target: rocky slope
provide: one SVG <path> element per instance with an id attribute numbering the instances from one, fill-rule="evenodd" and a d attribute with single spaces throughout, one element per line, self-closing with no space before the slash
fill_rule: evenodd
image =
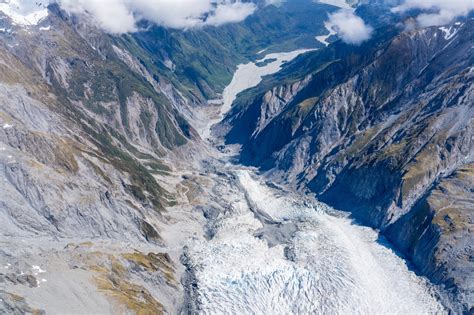
<path id="1" fill-rule="evenodd" d="M 177 313 L 183 303 L 183 288 L 179 283 L 184 267 L 179 262 L 182 249 L 181 239 L 202 233 L 204 217 L 201 210 L 194 212 L 196 203 L 204 204 L 210 200 L 201 200 L 203 179 L 194 168 L 193 162 L 207 153 L 198 135 L 188 122 L 200 118 L 195 107 L 206 104 L 207 98 L 216 97 L 230 78 L 237 64 L 256 52 L 269 46 L 294 48 L 311 39 L 322 27 L 320 21 L 305 20 L 304 25 L 298 24 L 295 15 L 306 14 L 324 15 L 336 8 L 305 0 L 291 5 L 293 9 L 285 13 L 272 6 L 264 6 L 258 16 L 239 24 L 188 31 L 170 30 L 154 26 L 147 31 L 119 36 L 108 35 L 90 23 L 87 16 L 69 16 L 56 5 L 37 4 L 40 14 L 33 19 L 0 14 L 0 242 L 0 314 L 32 312 L 62 313 L 66 310 L 76 313 L 144 311 L 150 313 Z M 283 33 L 268 22 L 270 16 L 276 25 L 286 24 L 293 29 L 300 27 L 307 29 L 299 36 Z M 311 10 L 304 12 L 302 5 L 310 5 Z M 272 36 L 263 35 L 271 29 Z M 312 46 L 321 45 L 314 40 Z"/>
<path id="2" fill-rule="evenodd" d="M 66 15 L 55 6 L 51 6 L 49 15 L 37 25 L 16 25 L 6 16 L 0 20 L 0 179 L 0 207 L 2 247 L 0 251 L 1 309 L 9 313 L 20 313 L 37 308 L 61 313 L 69 302 L 76 307 L 72 312 L 89 312 L 118 306 L 130 309 L 149 309 L 155 311 L 174 308 L 179 295 L 174 264 L 169 257 L 161 253 L 162 240 L 158 231 L 165 207 L 174 203 L 174 197 L 159 181 L 158 175 L 170 170 L 163 158 L 169 151 L 198 137 L 177 109 L 180 99 L 178 90 L 170 81 L 163 79 L 155 68 L 146 66 L 135 53 L 139 48 L 125 39 L 111 37 L 99 30 Z M 99 289 L 107 294 L 99 297 L 94 293 Z M 62 293 L 63 300 L 58 298 L 58 291 Z M 137 245 L 130 249 L 129 241 Z M 112 297 L 110 301 L 105 298 L 108 294 Z"/>
<path id="3" fill-rule="evenodd" d="M 114 227 L 111 232 L 101 224 L 97 225 L 87 221 L 86 210 L 70 209 L 70 213 L 58 210 L 66 208 L 62 202 L 75 203 L 67 200 L 68 196 L 80 196 L 82 191 L 85 199 L 76 203 L 89 207 L 96 202 L 106 208 L 122 207 L 129 208 L 129 203 L 158 212 L 169 202 L 165 192 L 152 176 L 153 172 L 166 171 L 166 166 L 162 164 L 161 157 L 171 149 L 184 144 L 196 135 L 174 106 L 176 90 L 147 69 L 127 51 L 127 47 L 118 39 L 114 39 L 96 30 L 67 19 L 58 10 L 33 29 L 13 26 L 4 18 L 1 53 L 2 85 L 2 135 L 5 177 L 11 186 L 39 216 L 35 221 L 47 224 L 36 229 L 39 234 L 49 230 L 76 231 L 68 227 L 68 222 L 79 222 L 70 218 L 70 214 L 82 215 L 85 224 L 80 232 L 91 235 L 122 232 Z M 87 190 L 102 191 L 103 196 L 87 197 Z M 119 204 L 108 191 L 119 191 L 122 199 Z M 51 183 L 58 186 L 58 192 L 53 194 L 50 187 Z M 60 193 L 60 181 L 65 185 L 62 189 L 71 193 Z M 12 222 L 12 234 L 15 226 L 19 222 Z M 103 215 L 108 211 L 104 209 L 97 214 Z M 31 214 L 22 219 L 36 218 Z M 123 231 L 134 231 L 126 227 Z"/>
<path id="4" fill-rule="evenodd" d="M 473 262 L 472 234 L 473 208 L 472 178 L 474 109 L 473 78 L 474 60 L 472 52 L 474 21 L 470 19 L 445 26 L 407 31 L 379 29 L 372 40 L 358 47 L 351 47 L 338 42 L 323 50 L 308 54 L 294 61 L 278 74 L 264 81 L 259 87 L 241 94 L 221 128 L 225 134 L 227 143 L 242 144 L 241 162 L 260 167 L 274 178 L 301 189 L 309 188 L 320 199 L 339 209 L 350 211 L 357 220 L 380 229 L 409 258 L 420 272 L 446 288 L 446 299 L 453 303 L 453 309 L 467 311 L 472 308 L 474 301 L 472 284 Z"/>

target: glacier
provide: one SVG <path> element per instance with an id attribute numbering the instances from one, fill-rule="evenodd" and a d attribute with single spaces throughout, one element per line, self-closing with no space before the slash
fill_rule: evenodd
<path id="1" fill-rule="evenodd" d="M 323 204 L 265 183 L 252 170 L 241 168 L 231 169 L 230 184 L 234 188 L 227 191 L 226 200 L 231 201 L 231 206 L 217 217 L 212 226 L 212 237 L 208 240 L 192 240 L 186 249 L 187 265 L 192 271 L 196 288 L 193 297 L 197 309 L 191 310 L 203 314 L 338 314 L 348 313 L 361 314 L 435 314 L 444 312 L 425 278 L 417 276 L 397 254 L 380 239 L 377 232 L 369 228 L 356 225 L 343 214 Z"/>

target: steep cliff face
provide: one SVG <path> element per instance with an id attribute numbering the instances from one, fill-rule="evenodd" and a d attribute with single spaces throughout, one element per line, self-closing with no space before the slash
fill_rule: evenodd
<path id="1" fill-rule="evenodd" d="M 418 200 L 413 209 L 387 228 L 386 235 L 401 249 L 411 257 L 422 273 L 427 275 L 438 283 L 445 283 L 447 291 L 454 296 L 459 295 L 458 300 L 472 301 L 473 280 L 472 271 L 472 213 L 474 201 L 474 183 L 473 164 L 469 163 L 459 167 L 450 175 L 441 179 L 422 197 Z"/>
<path id="2" fill-rule="evenodd" d="M 28 303 L 53 313 L 64 312 L 67 302 L 77 307 L 70 312 L 92 312 L 120 307 L 127 309 L 147 309 L 154 313 L 175 307 L 180 296 L 174 263 L 170 257 L 160 252 L 162 241 L 159 231 L 160 222 L 167 221 L 163 216 L 165 207 L 174 203 L 175 198 L 159 180 L 159 175 L 170 171 L 163 156 L 198 136 L 179 112 L 186 105 L 177 85 L 165 78 L 166 74 L 149 63 L 145 53 L 125 37 L 113 37 L 68 16 L 52 5 L 48 16 L 36 25 L 17 25 L 4 15 L 0 20 L 0 207 L 2 249 L 0 253 L 1 309 L 22 312 L 32 309 Z M 41 277 L 49 278 L 50 286 L 43 283 Z M 98 290 L 105 292 L 105 296 L 97 297 Z M 64 299 L 58 297 L 58 292 L 64 291 Z M 113 302 L 106 300 L 107 294 L 113 297 Z M 130 249 L 130 242 L 137 245 Z"/>
<path id="3" fill-rule="evenodd" d="M 474 78 L 472 48 L 474 23 L 472 19 L 450 25 L 402 32 L 396 36 L 388 30 L 379 31 L 373 40 L 359 47 L 350 48 L 338 42 L 325 49 L 299 58 L 255 89 L 242 94 L 224 123 L 227 129 L 226 142 L 242 144 L 241 162 L 259 166 L 272 176 L 301 189 L 307 187 L 322 200 L 338 208 L 350 211 L 359 221 L 381 229 L 409 256 L 420 270 L 438 282 L 447 283 L 459 291 L 455 294 L 464 304 L 464 309 L 469 309 L 473 304 L 472 287 L 458 276 L 466 269 L 473 270 L 472 257 L 472 195 L 467 165 L 473 161 L 474 92 L 472 83 Z M 446 232 L 446 221 L 442 217 L 446 200 L 454 200 L 448 219 L 459 234 Z"/>
<path id="4" fill-rule="evenodd" d="M 173 106 L 168 93 L 164 92 L 166 84 L 147 70 L 137 58 L 132 56 L 120 39 L 114 39 L 98 31 L 70 21 L 58 11 L 34 27 L 25 28 L 9 24 L 7 19 L 1 20 L 8 31 L 2 34 L 1 60 L 2 80 L 2 137 L 6 186 L 19 194 L 18 199 L 23 199 L 32 213 L 17 217 L 43 224 L 37 231 L 41 233 L 52 229 L 72 233 L 80 232 L 85 234 L 130 233 L 140 234 L 140 211 L 134 211 L 128 203 L 149 211 L 161 211 L 169 198 L 153 177 L 153 172 L 166 170 L 160 159 L 167 151 L 185 143 L 194 136 L 192 129 Z M 113 220 L 115 212 L 131 212 L 138 218 L 127 223 Z M 70 229 L 67 222 L 82 222 L 84 226 Z M 66 212 L 62 211 L 67 203 L 77 205 Z M 83 198 L 72 203 L 68 198 Z M 76 221 L 70 215 L 79 216 Z M 131 224 L 137 228 L 127 228 Z"/>

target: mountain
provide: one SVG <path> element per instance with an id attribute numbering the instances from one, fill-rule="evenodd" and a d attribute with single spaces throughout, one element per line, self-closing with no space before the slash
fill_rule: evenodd
<path id="1" fill-rule="evenodd" d="M 468 19 L 445 26 L 410 30 L 380 28 L 370 41 L 356 47 L 337 42 L 325 49 L 307 54 L 285 66 L 281 72 L 264 80 L 260 86 L 241 94 L 222 124 L 227 144 L 240 144 L 242 148 L 239 160 L 243 163 L 259 167 L 275 180 L 291 185 L 297 189 L 312 191 L 320 200 L 336 208 L 348 211 L 360 222 L 378 228 L 412 262 L 420 273 L 429 277 L 435 283 L 444 284 L 449 299 L 462 305 L 461 309 L 466 313 L 472 306 L 473 297 L 472 258 L 472 229 L 474 201 L 472 187 L 474 107 L 473 80 L 474 58 L 472 51 L 474 20 Z"/>
<path id="2" fill-rule="evenodd" d="M 70 17 L 53 4 L 47 17 L 40 20 L 38 25 L 22 26 L 5 17 L 0 20 L 0 95 L 0 143 L 0 195 L 2 248 L 0 252 L 2 287 L 7 285 L 20 291 L 27 287 L 37 288 L 41 286 L 41 268 L 37 269 L 41 255 L 48 257 L 47 272 L 57 271 L 57 277 L 48 278 L 52 286 L 67 292 L 65 301 L 57 301 L 54 291 L 44 291 L 42 296 L 36 291 L 30 294 L 41 299 L 51 312 L 62 312 L 61 303 L 74 305 L 84 312 L 95 311 L 98 304 L 105 309 L 108 304 L 105 299 L 87 295 L 82 290 L 96 292 L 85 285 L 81 289 L 81 281 L 89 280 L 91 269 L 103 264 L 95 282 L 106 292 L 118 292 L 131 308 L 140 306 L 163 310 L 168 295 L 173 302 L 174 297 L 165 291 L 175 290 L 174 267 L 169 257 L 161 252 L 138 251 L 140 244 L 162 244 L 158 229 L 166 208 L 176 201 L 156 176 L 172 170 L 164 158 L 167 153 L 199 137 L 177 109 L 179 90 L 155 67 L 148 67 L 137 59 L 144 51 L 124 38 L 112 37 L 82 21 Z M 146 279 L 154 271 L 161 270 L 154 281 L 162 281 L 164 289 L 160 303 L 152 295 L 163 288 L 145 287 L 132 279 L 133 275 L 122 266 L 134 262 L 146 264 L 139 277 Z M 8 313 L 33 312 L 28 304 L 13 294 L 2 290 L 0 308 Z M 91 245 L 91 240 L 115 240 L 113 245 Z M 66 276 L 74 267 L 84 271 L 82 276 Z M 135 251 L 126 246 L 127 241 L 138 244 Z M 26 242 L 19 252 L 18 242 Z M 116 278 L 121 280 L 120 286 L 116 287 Z"/>
<path id="3" fill-rule="evenodd" d="M 188 207 L 188 199 L 183 187 L 192 184 L 185 173 L 197 156 L 206 155 L 200 137 L 191 124 L 199 107 L 206 107 L 208 98 L 217 98 L 238 64 L 247 60 L 258 50 L 296 48 L 310 41 L 314 47 L 322 46 L 313 36 L 324 30 L 321 21 L 334 7 L 298 1 L 287 5 L 287 12 L 272 6 L 264 6 L 256 16 L 238 24 L 184 31 L 149 25 L 147 30 L 131 34 L 109 35 L 84 16 L 68 14 L 57 5 L 32 4 L 31 13 L 25 14 L 15 9 L 19 2 L 0 3 L 0 207 L 2 247 L 0 251 L 0 313 L 61 312 L 84 313 L 144 310 L 151 312 L 178 312 L 183 303 L 184 289 L 180 282 L 184 267 L 179 262 L 182 249 L 175 250 L 162 236 L 175 219 L 167 210 L 175 206 Z M 293 31 L 304 30 L 298 37 L 279 31 L 283 24 Z M 314 14 L 322 19 L 298 22 L 297 16 Z M 189 237 L 183 233 L 179 238 Z"/>
<path id="4" fill-rule="evenodd" d="M 414 28 L 413 18 L 394 14 L 386 3 L 397 4 L 401 1 L 362 0 L 358 1 L 323 0 L 252 1 L 258 10 L 241 22 L 178 29 L 157 25 L 129 12 L 137 31 L 123 34 L 109 34 L 89 10 L 65 11 L 63 1 L 0 0 L 0 314 L 94 314 L 165 314 L 281 312 L 294 313 L 348 312 L 399 313 L 470 312 L 473 306 L 472 229 L 473 182 L 472 129 L 472 18 L 441 27 Z M 358 15 L 375 29 L 372 38 L 357 47 L 340 42 L 328 15 L 342 8 Z M 115 5 L 136 3 L 115 1 L 105 4 L 108 18 Z M 260 81 L 259 73 L 269 73 L 257 87 L 244 90 Z M 278 73 L 280 62 L 301 53 L 300 57 L 285 63 Z M 69 2 L 77 6 L 102 2 Z M 232 105 L 232 93 L 241 92 Z M 208 1 L 215 10 L 219 4 Z"/>

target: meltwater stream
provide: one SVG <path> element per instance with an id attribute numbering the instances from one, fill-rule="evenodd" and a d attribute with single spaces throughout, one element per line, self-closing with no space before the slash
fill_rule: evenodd
<path id="1" fill-rule="evenodd" d="M 190 313 L 211 314 L 429 314 L 444 313 L 443 308 L 432 293 L 428 282 L 409 270 L 404 260 L 379 241 L 378 233 L 372 229 L 355 225 L 348 218 L 324 204 L 303 197 L 267 183 L 251 169 L 225 162 L 223 157 L 213 193 L 218 196 L 225 209 L 212 217 L 208 224 L 208 236 L 206 240 L 196 238 L 191 240 L 186 248 L 183 257 L 191 280 L 188 288 Z M 238 70 L 231 85 L 247 88 L 245 83 L 250 81 Z M 234 98 L 240 90 L 231 90 Z"/>

